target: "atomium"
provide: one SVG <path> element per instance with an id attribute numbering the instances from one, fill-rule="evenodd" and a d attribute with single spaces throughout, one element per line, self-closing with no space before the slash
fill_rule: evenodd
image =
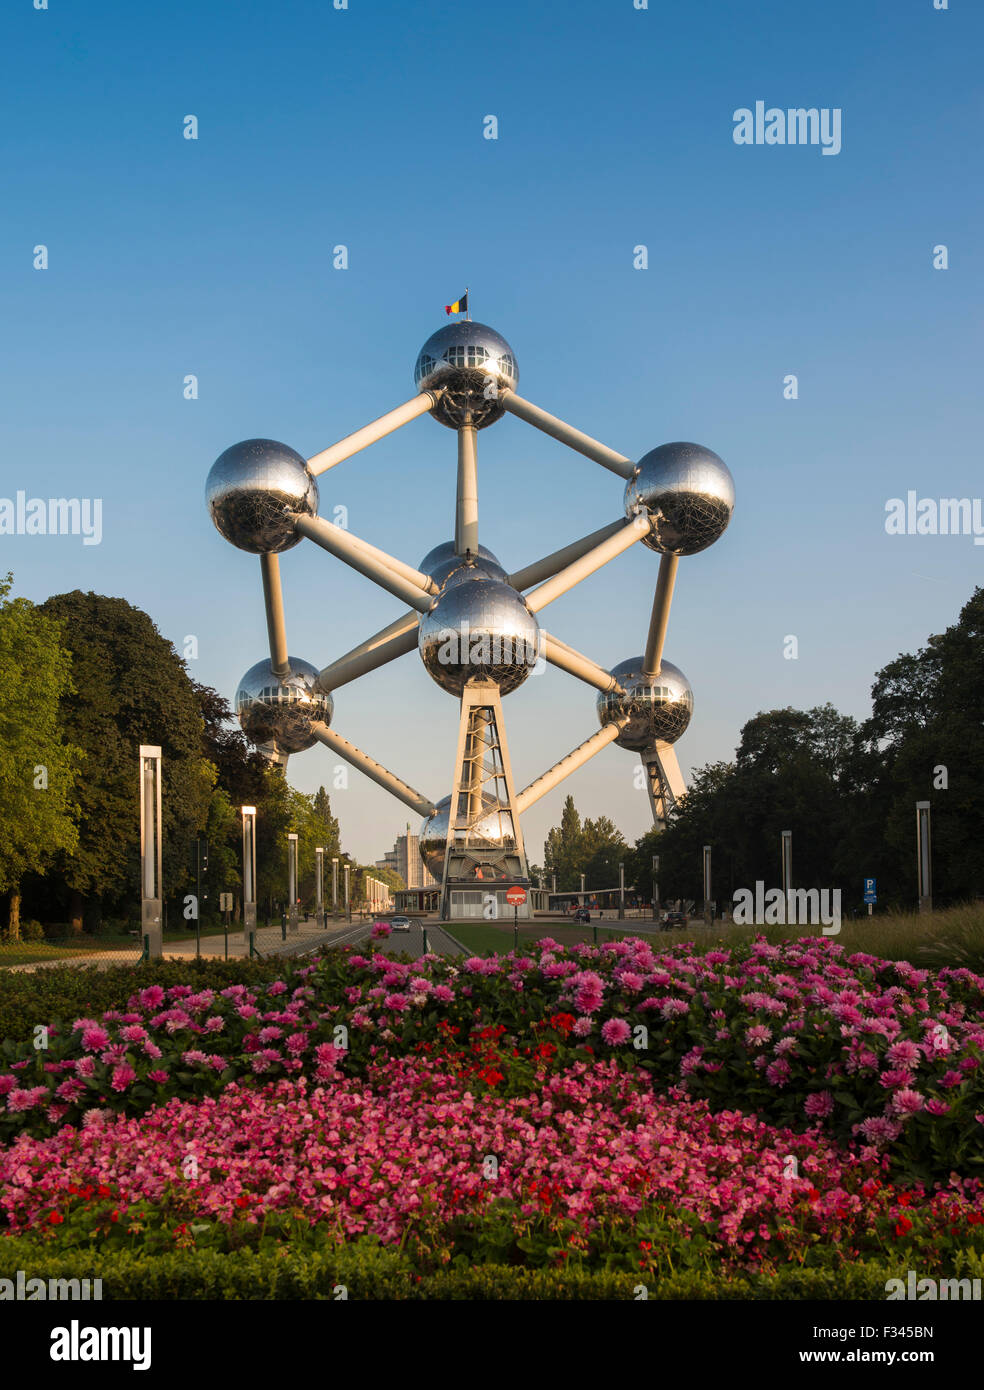
<path id="1" fill-rule="evenodd" d="M 687 556 L 703 551 L 720 537 L 730 522 L 735 503 L 735 491 L 732 475 L 722 460 L 711 451 L 696 444 L 682 442 L 662 445 L 646 454 L 639 462 L 636 473 L 628 482 L 625 493 L 625 512 L 629 517 L 643 509 L 649 512 L 653 525 L 651 532 L 642 543 L 656 552 Z"/>
<path id="2" fill-rule="evenodd" d="M 333 714 L 333 698 L 317 688 L 318 670 L 311 663 L 289 656 L 290 674 L 282 680 L 275 676 L 269 659 L 258 662 L 244 674 L 237 689 L 235 707 L 243 732 L 250 741 L 258 745 L 272 747 L 282 754 L 298 753 L 312 747 L 317 741 L 309 726 L 315 721 L 330 725 Z"/>
<path id="3" fill-rule="evenodd" d="M 627 719 L 627 723 L 615 741 L 619 746 L 632 751 L 645 752 L 659 742 L 671 744 L 681 737 L 689 725 L 693 710 L 693 694 L 689 681 L 677 667 L 663 659 L 658 675 L 650 676 L 643 671 L 644 659 L 640 656 L 622 662 L 613 668 L 611 673 L 625 692 L 611 691 L 599 694 L 597 701 L 598 718 L 602 725 Z"/>
<path id="4" fill-rule="evenodd" d="M 487 577 L 479 570 L 471 578 L 450 576 L 429 612 L 420 619 L 418 645 L 425 668 L 439 686 L 453 695 L 460 695 L 469 679 L 492 680 L 502 696 L 520 687 L 536 665 L 539 648 L 539 627 L 522 596 L 503 581 Z"/>
<path id="5" fill-rule="evenodd" d="M 451 797 L 447 795 L 437 803 L 435 811 L 422 822 L 419 834 L 419 848 L 422 860 L 433 877 L 440 881 L 443 875 L 446 845 L 448 840 Z M 489 793 L 483 793 L 481 803 L 484 814 L 469 828 L 468 847 L 472 850 L 494 850 L 512 844 L 512 838 L 506 828 L 509 824 L 508 807 L 500 804 Z"/>
<path id="6" fill-rule="evenodd" d="M 504 338 L 488 326 L 468 320 L 459 320 L 445 326 L 432 335 L 422 347 L 415 366 L 414 379 L 419 392 L 441 390 L 442 394 L 430 413 L 443 424 L 455 430 L 469 423 L 477 429 L 485 428 L 503 416 L 504 409 L 498 398 L 498 391 L 516 389 L 519 374 L 514 353 Z"/>
<path id="7" fill-rule="evenodd" d="M 319 501 L 318 486 L 304 458 L 284 444 L 268 439 L 249 439 L 232 446 L 223 452 L 212 466 L 206 484 L 206 499 L 211 518 L 221 534 L 237 548 L 256 554 L 283 552 L 298 544 L 301 538 L 296 532 L 291 517 L 292 513 L 316 515 Z"/>
<path id="8" fill-rule="evenodd" d="M 665 825 L 686 788 L 672 746 L 690 725 L 694 697 L 685 675 L 662 656 L 679 557 L 694 555 L 715 542 L 729 525 L 736 501 L 733 477 L 718 455 L 694 443 L 667 443 L 643 455 L 637 464 L 519 396 L 517 359 L 507 341 L 490 327 L 466 319 L 446 324 L 426 341 L 415 362 L 417 395 L 309 459 L 270 439 L 249 439 L 230 448 L 215 461 L 207 481 L 207 501 L 213 523 L 231 544 L 260 555 L 271 657 L 248 670 L 237 691 L 236 710 L 245 735 L 278 761 L 321 740 L 420 815 L 430 810 L 420 833 L 421 854 L 436 878 L 448 862 L 451 880 L 468 875 L 526 879 L 520 814 L 612 742 L 643 755 L 655 824 Z M 618 519 L 538 559 L 510 575 L 478 537 L 478 461 L 475 434 L 508 412 L 626 480 Z M 426 413 L 459 433 L 455 537 L 429 550 L 416 569 L 345 529 L 319 519 L 316 476 Z M 450 796 L 434 803 L 330 728 L 335 706 L 330 693 L 412 652 L 415 647 L 431 679 L 461 702 L 453 797 L 476 808 L 474 823 L 449 826 Z M 322 670 L 291 657 L 285 680 L 272 675 L 288 650 L 278 554 L 295 546 L 304 535 L 402 602 L 404 613 Z M 543 609 L 638 541 L 661 556 L 644 656 L 625 660 L 610 672 L 540 627 Z M 601 728 L 517 793 L 506 746 L 501 697 L 519 688 L 543 658 L 596 690 L 618 683 L 596 699 Z M 649 519 L 650 530 L 624 522 L 641 514 Z"/>

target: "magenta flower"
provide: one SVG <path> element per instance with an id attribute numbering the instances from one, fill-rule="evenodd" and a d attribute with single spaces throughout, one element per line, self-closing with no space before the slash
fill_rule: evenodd
<path id="1" fill-rule="evenodd" d="M 612 1046 L 622 1045 L 631 1038 L 631 1029 L 625 1020 L 620 1018 L 609 1018 L 601 1027 L 601 1036 L 604 1042 Z"/>

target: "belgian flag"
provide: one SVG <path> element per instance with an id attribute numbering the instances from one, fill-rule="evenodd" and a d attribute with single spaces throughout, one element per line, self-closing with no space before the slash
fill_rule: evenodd
<path id="1" fill-rule="evenodd" d="M 466 289 L 465 294 L 451 305 L 445 305 L 446 314 L 450 315 L 453 314 L 467 313 L 468 309 L 468 293 Z"/>

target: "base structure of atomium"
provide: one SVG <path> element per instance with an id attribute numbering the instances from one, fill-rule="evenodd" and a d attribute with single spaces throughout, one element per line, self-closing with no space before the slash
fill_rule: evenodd
<path id="1" fill-rule="evenodd" d="M 277 763 L 320 742 L 425 818 L 420 834 L 421 856 L 441 885 L 441 917 L 480 915 L 491 892 L 504 915 L 506 889 L 529 882 L 520 818 L 524 811 L 611 742 L 641 755 L 656 828 L 664 828 L 685 788 L 673 746 L 689 725 L 694 699 L 686 676 L 662 656 L 679 559 L 706 549 L 723 534 L 734 511 L 734 482 L 721 458 L 693 443 L 664 443 L 633 462 L 517 395 L 517 360 L 508 342 L 486 325 L 460 318 L 435 333 L 420 350 L 414 374 L 418 395 L 308 460 L 281 442 L 250 438 L 226 450 L 211 468 L 205 494 L 213 523 L 233 546 L 260 556 L 270 654 L 247 671 L 236 692 L 235 709 L 247 738 Z M 509 412 L 625 480 L 622 514 L 609 524 L 510 575 L 479 540 L 476 438 Z M 416 569 L 318 515 L 318 476 L 426 412 L 457 434 L 457 492 L 454 539 L 432 548 Z M 459 700 L 459 735 L 450 796 L 433 803 L 332 729 L 335 691 L 416 649 L 432 679 Z M 307 537 L 408 606 L 403 616 L 321 670 L 288 654 L 278 556 Z M 638 542 L 661 555 L 645 650 L 607 670 L 542 628 L 539 616 L 548 604 Z M 600 729 L 533 782 L 517 792 L 507 747 L 501 702 L 545 660 L 596 689 Z"/>

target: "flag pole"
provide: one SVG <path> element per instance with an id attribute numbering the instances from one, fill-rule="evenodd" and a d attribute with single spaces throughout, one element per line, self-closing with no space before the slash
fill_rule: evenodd
<path id="1" fill-rule="evenodd" d="M 466 299 L 468 302 L 468 307 L 466 311 L 466 321 L 470 321 L 470 300 L 468 299 L 469 293 L 469 287 L 466 286 Z"/>

